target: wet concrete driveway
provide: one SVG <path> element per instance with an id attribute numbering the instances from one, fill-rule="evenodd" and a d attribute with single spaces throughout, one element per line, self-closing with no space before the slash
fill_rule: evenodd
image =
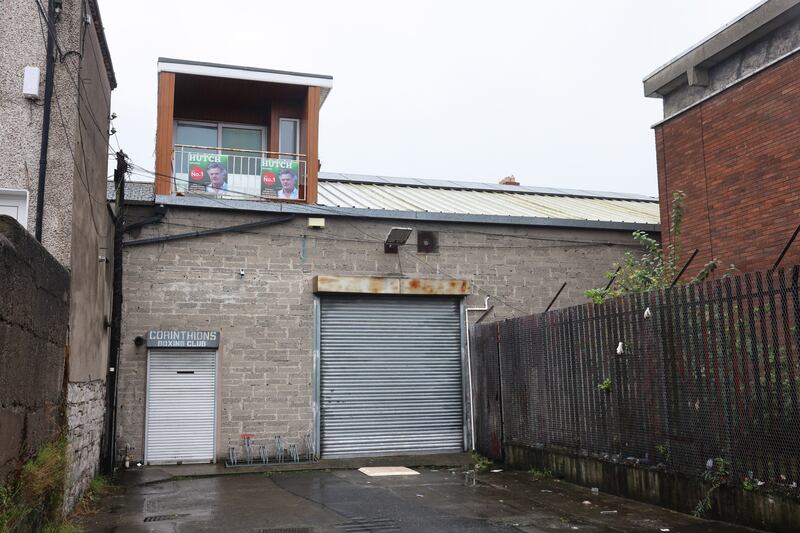
<path id="1" fill-rule="evenodd" d="M 105 498 L 100 513 L 83 519 L 81 525 L 88 531 L 139 532 L 163 532 L 238 531 L 275 533 L 368 532 L 552 532 L 742 532 L 755 530 L 698 519 L 661 508 L 602 494 L 592 495 L 589 489 L 554 480 L 536 481 L 526 472 L 503 472 L 482 474 L 476 479 L 462 468 L 417 468 L 421 475 L 397 477 L 369 477 L 356 470 L 281 472 L 169 480 L 126 487 Z"/>

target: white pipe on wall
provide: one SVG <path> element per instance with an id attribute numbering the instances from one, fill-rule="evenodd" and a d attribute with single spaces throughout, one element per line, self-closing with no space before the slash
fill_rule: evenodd
<path id="1" fill-rule="evenodd" d="M 467 330 L 466 341 L 466 349 L 469 387 L 470 415 L 471 446 L 471 450 L 475 451 L 474 402 L 474 396 L 473 392 L 474 388 L 472 376 L 471 359 L 471 351 L 469 329 L 469 312 L 473 311 L 488 311 L 489 307 L 488 306 L 489 297 L 487 296 L 483 307 L 477 307 L 469 308 L 465 307 L 464 311 L 465 317 L 465 326 Z"/>

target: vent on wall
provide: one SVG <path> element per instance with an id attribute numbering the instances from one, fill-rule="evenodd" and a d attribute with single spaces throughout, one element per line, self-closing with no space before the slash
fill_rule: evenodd
<path id="1" fill-rule="evenodd" d="M 417 231 L 417 253 L 438 253 L 439 249 L 439 245 L 438 232 L 434 231 Z"/>

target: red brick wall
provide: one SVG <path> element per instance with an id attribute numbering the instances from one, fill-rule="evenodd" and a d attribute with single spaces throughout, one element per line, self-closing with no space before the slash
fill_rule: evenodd
<path id="1" fill-rule="evenodd" d="M 685 260 L 695 248 L 701 250 L 686 274 L 693 275 L 712 257 L 719 259 L 724 270 L 731 262 L 742 271 L 762 270 L 771 267 L 800 221 L 800 53 L 761 72 L 655 128 L 663 240 L 670 242 L 670 204 L 673 191 L 681 190 L 686 193 L 685 214 L 679 241 Z M 800 263 L 800 237 L 785 256 L 781 267 Z"/>

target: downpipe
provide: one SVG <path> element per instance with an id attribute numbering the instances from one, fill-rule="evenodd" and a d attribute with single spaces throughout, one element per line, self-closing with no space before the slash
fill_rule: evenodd
<path id="1" fill-rule="evenodd" d="M 474 387 L 472 373 L 470 336 L 469 331 L 469 312 L 475 312 L 480 311 L 485 312 L 489 310 L 489 297 L 487 296 L 483 307 L 464 308 L 464 316 L 465 326 L 467 330 L 466 341 L 466 347 L 467 363 L 469 387 L 470 415 L 471 446 L 471 450 L 475 452 L 475 426 L 474 403 Z"/>

